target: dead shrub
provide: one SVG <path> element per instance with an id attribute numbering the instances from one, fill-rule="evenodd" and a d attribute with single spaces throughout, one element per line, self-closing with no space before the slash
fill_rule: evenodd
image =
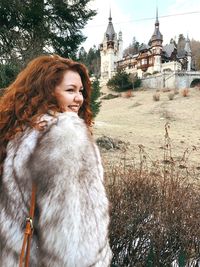
<path id="1" fill-rule="evenodd" d="M 173 91 L 170 91 L 168 95 L 169 100 L 173 100 L 175 95 Z"/>
<path id="2" fill-rule="evenodd" d="M 191 181 L 190 173 L 187 168 L 179 168 L 180 164 L 173 159 L 170 147 L 170 141 L 166 128 L 166 137 L 164 147 L 164 157 L 162 162 L 152 162 L 150 166 L 147 163 L 147 157 L 141 145 L 140 148 L 140 161 L 138 165 L 133 164 L 126 166 L 125 160 L 116 166 L 107 169 L 105 173 L 108 194 L 110 199 L 111 205 L 110 240 L 113 253 L 112 266 L 134 267 L 149 266 L 172 266 L 172 262 L 177 261 L 180 266 L 189 266 L 192 261 L 197 263 L 200 258 L 200 186 Z M 182 165 L 187 165 L 183 159 Z"/>
<path id="3" fill-rule="evenodd" d="M 100 98 L 103 100 L 108 100 L 119 97 L 119 94 L 112 94 L 110 93 Z"/>
<path id="4" fill-rule="evenodd" d="M 175 88 L 176 89 L 173 89 L 175 95 L 179 94 L 179 90 Z"/>
<path id="5" fill-rule="evenodd" d="M 160 99 L 160 93 L 157 92 L 153 94 L 153 100 L 155 101 L 159 101 Z"/>
<path id="6" fill-rule="evenodd" d="M 128 90 L 126 91 L 121 93 L 121 97 L 125 98 L 129 98 L 135 96 L 133 94 L 133 90 Z"/>
<path id="7" fill-rule="evenodd" d="M 189 95 L 189 89 L 187 88 L 185 88 L 181 90 L 181 95 L 184 97 L 188 97 Z"/>

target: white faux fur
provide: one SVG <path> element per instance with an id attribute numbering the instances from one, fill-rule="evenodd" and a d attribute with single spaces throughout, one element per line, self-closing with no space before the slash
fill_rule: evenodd
<path id="1" fill-rule="evenodd" d="M 59 114 L 57 118 L 47 115 L 42 118 L 48 121 L 47 129 L 43 132 L 29 129 L 8 144 L 0 195 L 0 267 L 17 267 L 23 238 L 24 224 L 25 218 L 28 216 L 32 181 L 37 184 L 37 198 L 36 211 L 34 223 L 35 229 L 31 250 L 31 259 L 30 266 L 45 267 L 105 267 L 110 266 L 111 252 L 108 240 L 108 226 L 109 222 L 108 209 L 108 202 L 103 183 L 103 170 L 98 150 L 91 137 L 84 122 L 73 112 Z"/>

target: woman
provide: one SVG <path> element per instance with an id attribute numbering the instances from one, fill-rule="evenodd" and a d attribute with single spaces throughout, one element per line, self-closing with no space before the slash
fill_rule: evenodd
<path id="1" fill-rule="evenodd" d="M 31 243 L 30 260 L 30 266 L 67 267 L 106 267 L 110 265 L 111 253 L 108 241 L 108 202 L 103 183 L 103 171 L 98 150 L 93 141 L 89 130 L 92 122 L 92 115 L 90 109 L 90 95 L 91 91 L 90 82 L 86 69 L 82 64 L 56 56 L 42 56 L 35 59 L 21 72 L 13 83 L 9 86 L 0 100 L 0 164 L 1 168 L 0 175 L 0 267 L 18 266 L 23 239 L 26 219 L 29 214 L 32 183 L 36 185 L 36 200 L 34 220 L 34 230 Z"/>

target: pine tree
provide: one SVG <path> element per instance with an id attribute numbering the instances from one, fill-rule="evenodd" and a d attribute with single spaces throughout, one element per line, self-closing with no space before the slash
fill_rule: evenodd
<path id="1" fill-rule="evenodd" d="M 100 50 L 96 48 L 95 44 L 93 47 L 89 49 L 88 54 L 83 47 L 81 47 L 78 53 L 78 60 L 86 65 L 88 69 L 90 75 L 95 77 L 98 78 L 100 77 Z"/>
<path id="2" fill-rule="evenodd" d="M 44 53 L 54 52 L 64 57 L 70 57 L 75 58 L 79 46 L 85 39 L 81 31 L 89 20 L 96 14 L 96 11 L 90 9 L 87 5 L 92 0 L 75 0 L 77 1 L 61 0 L 0 0 L 0 56 L 1 62 L 17 62 L 21 65 L 25 64 L 33 58 Z"/>
<path id="3" fill-rule="evenodd" d="M 100 88 L 99 81 L 97 79 L 92 82 L 92 86 L 91 103 L 91 108 L 93 115 L 93 119 L 98 114 L 100 110 L 101 102 L 98 100 L 100 96 Z"/>

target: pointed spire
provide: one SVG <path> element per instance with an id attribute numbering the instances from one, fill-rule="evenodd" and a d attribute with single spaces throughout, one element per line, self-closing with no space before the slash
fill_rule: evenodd
<path id="1" fill-rule="evenodd" d="M 112 21 L 111 13 L 111 9 L 110 7 L 109 16 L 109 21 Z"/>
<path id="2" fill-rule="evenodd" d="M 114 30 L 113 24 L 112 23 L 111 10 L 110 8 L 109 17 L 109 21 L 106 32 L 107 41 L 113 41 L 116 34 Z"/>
<path id="3" fill-rule="evenodd" d="M 155 27 L 154 32 L 149 42 L 150 46 L 152 42 L 158 40 L 162 42 L 163 40 L 163 36 L 160 32 L 159 27 L 158 12 L 158 7 L 156 7 L 156 16 Z"/>
<path id="4" fill-rule="evenodd" d="M 158 7 L 156 7 L 156 19 L 155 26 L 157 23 L 159 27 L 158 14 Z"/>
<path id="5" fill-rule="evenodd" d="M 189 57 L 192 53 L 190 42 L 188 35 L 187 33 L 186 43 L 185 44 L 185 48 L 184 48 L 188 55 Z"/>

